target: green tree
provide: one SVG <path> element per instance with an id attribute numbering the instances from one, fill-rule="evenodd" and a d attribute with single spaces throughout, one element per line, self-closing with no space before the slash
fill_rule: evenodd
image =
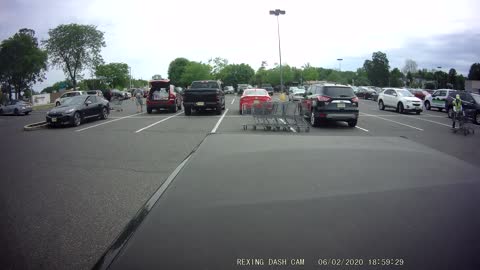
<path id="1" fill-rule="evenodd" d="M 168 73 L 168 77 L 174 85 L 178 85 L 184 87 L 185 87 L 189 84 L 184 85 L 181 81 L 183 75 L 186 67 L 190 61 L 188 59 L 184 58 L 176 58 L 169 64 Z"/>
<path id="2" fill-rule="evenodd" d="M 341 83 L 341 79 L 340 72 L 336 71 L 332 71 L 327 77 L 326 80 L 330 82 L 332 82 Z"/>
<path id="3" fill-rule="evenodd" d="M 406 75 L 410 72 L 412 74 L 416 73 L 418 68 L 417 64 L 414 60 L 408 59 L 407 59 L 403 68 L 402 69 L 403 74 Z"/>
<path id="4" fill-rule="evenodd" d="M 475 63 L 473 64 L 472 64 L 469 71 L 468 78 L 470 80 L 480 80 L 480 63 Z"/>
<path id="5" fill-rule="evenodd" d="M 448 73 L 441 71 L 436 71 L 434 74 L 436 82 L 437 82 L 437 89 L 442 88 L 447 88 L 448 78 Z"/>
<path id="6" fill-rule="evenodd" d="M 106 46 L 104 39 L 104 34 L 100 31 L 96 29 L 96 26 L 90 25 L 69 24 L 67 25 L 60 25 L 53 29 L 49 29 L 49 38 L 43 41 L 48 53 L 52 66 L 61 68 L 73 83 L 75 89 L 78 79 L 81 78 L 81 72 L 88 67 L 92 70 L 97 66 L 104 62 L 100 54 L 101 48 Z"/>
<path id="7" fill-rule="evenodd" d="M 268 81 L 273 85 L 280 85 L 280 70 L 278 64 L 275 68 L 268 70 Z M 289 65 L 284 65 L 286 66 L 282 66 L 282 70 L 283 78 L 284 85 L 290 85 L 293 81 L 294 77 L 294 73 Z"/>
<path id="8" fill-rule="evenodd" d="M 254 76 L 254 83 L 259 86 L 263 85 L 261 84 L 266 84 L 270 83 L 268 80 L 268 72 L 265 67 L 260 67 L 257 71 Z"/>
<path id="9" fill-rule="evenodd" d="M 390 68 L 388 59 L 385 53 L 379 51 L 372 54 L 372 60 L 366 60 L 363 66 L 367 73 L 367 76 L 372 85 L 380 87 L 384 87 L 388 85 L 389 75 L 389 68 Z"/>
<path id="10" fill-rule="evenodd" d="M 37 82 L 41 82 L 44 78 L 45 72 L 47 68 L 47 53 L 38 47 L 38 41 L 33 30 L 24 28 L 19 30 L 14 36 L 2 41 L 0 45 L 0 84 L 4 86 L 11 100 L 12 94 L 12 89 L 16 91 L 18 98 L 23 90 L 26 93 Z"/>
<path id="11" fill-rule="evenodd" d="M 95 70 L 95 76 L 103 79 L 106 84 L 112 88 L 122 89 L 129 86 L 129 66 L 124 63 L 111 63 L 103 65 L 98 65 Z"/>
<path id="12" fill-rule="evenodd" d="M 231 85 L 236 88 L 238 84 L 242 84 L 249 83 L 256 80 L 255 75 L 255 71 L 247 64 L 241 63 L 243 64 L 230 64 L 226 66 L 219 72 L 218 77 L 223 83 L 225 85 Z M 265 83 L 265 77 L 263 77 L 260 83 Z"/>
<path id="13" fill-rule="evenodd" d="M 408 71 L 406 75 L 407 83 L 408 86 L 411 86 L 413 82 L 413 76 L 412 72 Z"/>
<path id="14" fill-rule="evenodd" d="M 83 79 L 78 85 L 78 87 L 82 90 L 100 90 L 104 91 L 111 87 L 107 84 L 105 80 L 97 79 Z"/>
<path id="15" fill-rule="evenodd" d="M 448 83 L 452 85 L 452 87 L 455 87 L 456 85 L 457 73 L 455 69 L 453 68 L 452 67 L 449 71 L 448 76 Z"/>
<path id="16" fill-rule="evenodd" d="M 311 65 L 307 63 L 304 67 L 303 72 L 303 80 L 306 81 L 314 81 L 318 79 L 319 75 L 319 74 L 316 68 L 309 66 Z"/>
<path id="17" fill-rule="evenodd" d="M 455 80 L 456 84 L 455 84 L 454 88 L 460 90 L 464 90 L 465 88 L 465 80 L 466 78 L 461 74 L 457 76 Z"/>
<path id="18" fill-rule="evenodd" d="M 403 81 L 404 75 L 398 68 L 394 68 L 390 73 L 390 77 L 389 86 L 394 87 L 403 87 Z M 409 72 L 407 73 L 411 75 L 411 73 Z"/>
<path id="19" fill-rule="evenodd" d="M 193 81 L 200 80 L 208 80 L 212 78 L 211 73 L 211 67 L 207 64 L 200 63 L 198 62 L 193 62 L 193 61 L 188 63 L 182 76 L 181 81 L 181 85 L 190 85 Z"/>
<path id="20" fill-rule="evenodd" d="M 211 74 L 213 78 L 218 79 L 219 79 L 219 72 L 228 65 L 228 60 L 220 57 L 217 57 L 213 59 L 209 59 L 208 63 L 211 67 Z"/>
<path id="21" fill-rule="evenodd" d="M 136 88 L 139 88 L 144 87 L 148 85 L 148 81 L 147 80 L 139 79 L 132 79 L 132 86 Z"/>
<path id="22" fill-rule="evenodd" d="M 72 83 L 68 80 L 63 80 L 65 81 L 60 81 L 55 83 L 51 86 L 45 88 L 40 92 L 45 93 L 50 93 L 57 92 L 60 90 L 65 89 L 69 89 L 73 87 Z"/>

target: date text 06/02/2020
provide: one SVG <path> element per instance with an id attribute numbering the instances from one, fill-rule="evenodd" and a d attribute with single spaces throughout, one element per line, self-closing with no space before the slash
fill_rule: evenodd
<path id="1" fill-rule="evenodd" d="M 305 264 L 305 259 L 301 258 L 237 258 L 236 261 L 236 265 L 239 266 L 265 266 L 263 265 L 270 266 L 304 266 Z"/>

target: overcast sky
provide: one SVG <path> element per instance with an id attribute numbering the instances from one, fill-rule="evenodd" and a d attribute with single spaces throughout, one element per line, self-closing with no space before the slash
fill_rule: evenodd
<path id="1" fill-rule="evenodd" d="M 333 1 L 305 0 L 244 0 L 238 1 L 190 0 L 157 1 L 141 0 L 128 1 L 116 0 L 0 0 L 0 40 L 8 38 L 21 28 L 33 28 L 40 40 L 48 37 L 48 30 L 60 24 L 75 23 L 97 25 L 99 30 L 104 32 L 107 46 L 101 51 L 105 62 L 123 62 L 131 65 L 133 77 L 147 79 L 156 73 L 166 77 L 169 63 L 177 57 L 184 57 L 190 60 L 207 62 L 210 58 L 219 56 L 228 59 L 230 63 L 248 63 L 256 70 L 265 60 L 271 68 L 278 60 L 277 18 L 269 15 L 269 10 L 278 8 L 286 10 L 286 15 L 279 17 L 282 51 L 282 63 L 300 67 L 307 62 L 314 66 L 328 68 L 339 68 L 338 58 L 343 58 L 341 70 L 356 70 L 375 50 L 387 53 L 391 67 L 402 67 L 407 57 L 415 60 L 420 68 L 432 69 L 441 66 L 444 72 L 453 67 L 460 73 L 467 75 L 471 63 L 480 62 L 480 0 L 436 0 L 432 1 L 418 0 L 389 1 L 385 0 L 337 0 Z M 39 90 L 65 78 L 63 72 L 50 69 L 45 82 L 36 85 L 34 89 Z M 86 78 L 91 73 L 85 71 Z"/>

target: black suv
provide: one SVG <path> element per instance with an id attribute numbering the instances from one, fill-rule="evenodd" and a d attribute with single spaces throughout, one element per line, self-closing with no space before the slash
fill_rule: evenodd
<path id="1" fill-rule="evenodd" d="M 445 108 L 447 112 L 449 118 L 452 118 L 453 112 L 453 106 L 452 101 L 456 98 L 456 94 L 459 94 L 462 101 L 463 108 L 467 117 L 472 119 L 475 124 L 480 124 L 480 95 L 467 92 L 463 91 L 456 91 L 458 92 L 453 92 L 449 94 L 445 101 Z"/>
<path id="2" fill-rule="evenodd" d="M 359 116 L 358 98 L 351 87 L 343 85 L 329 84 L 315 84 L 310 87 L 305 94 L 305 98 L 302 102 L 304 110 L 304 116 L 310 119 L 312 126 L 317 126 L 323 122 L 328 121 L 346 121 L 350 127 L 355 127 Z"/>

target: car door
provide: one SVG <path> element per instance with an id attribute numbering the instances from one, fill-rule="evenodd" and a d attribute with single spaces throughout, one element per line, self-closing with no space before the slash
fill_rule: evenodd
<path id="1" fill-rule="evenodd" d="M 13 113 L 16 106 L 17 100 L 12 100 L 8 102 L 4 108 L 4 113 L 7 114 L 11 114 Z"/>
<path id="2" fill-rule="evenodd" d="M 475 114 L 476 109 L 475 102 L 474 98 L 472 97 L 470 93 L 460 93 L 461 101 L 462 99 L 463 108 L 467 117 L 473 118 Z"/>
<path id="3" fill-rule="evenodd" d="M 96 97 L 94 96 L 88 96 L 85 102 L 83 109 L 83 113 L 84 117 L 91 117 L 99 114 L 98 109 L 98 105 L 96 101 Z"/>
<path id="4" fill-rule="evenodd" d="M 383 96 L 383 100 L 384 106 L 392 106 L 390 105 L 391 103 L 391 97 L 393 90 L 389 89 L 387 89 L 386 91 L 385 89 Z"/>
<path id="5" fill-rule="evenodd" d="M 439 91 L 435 93 L 433 93 L 437 95 L 435 97 L 431 96 L 433 97 L 432 102 L 433 103 L 435 107 L 442 108 L 446 107 L 445 106 L 445 102 L 448 94 L 446 90 L 439 90 Z"/>

